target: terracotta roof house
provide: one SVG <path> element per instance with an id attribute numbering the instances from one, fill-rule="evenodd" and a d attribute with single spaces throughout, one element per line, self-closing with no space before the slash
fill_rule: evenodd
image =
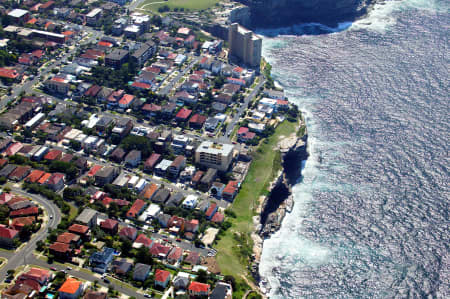
<path id="1" fill-rule="evenodd" d="M 129 211 L 127 213 L 127 217 L 130 218 L 135 218 L 142 212 L 146 205 L 146 204 L 143 200 L 139 199 L 137 199 L 133 204 Z"/>
<path id="2" fill-rule="evenodd" d="M 159 112 L 161 112 L 162 108 L 161 106 L 152 103 L 150 104 L 145 104 L 141 109 L 143 112 L 149 116 L 153 116 L 157 114 Z"/>
<path id="3" fill-rule="evenodd" d="M 192 116 L 189 121 L 189 126 L 193 128 L 200 129 L 201 129 L 206 121 L 207 117 L 203 115 L 201 115 L 197 113 Z"/>
<path id="4" fill-rule="evenodd" d="M 181 108 L 176 115 L 175 120 L 180 122 L 187 121 L 192 112 L 192 110 L 184 108 Z"/>
<path id="5" fill-rule="evenodd" d="M 11 229 L 12 228 L 16 230 L 21 231 L 22 228 L 27 225 L 32 225 L 35 223 L 36 219 L 36 217 L 34 216 L 27 216 L 25 217 L 20 217 L 12 219 L 11 225 Z"/>
<path id="6" fill-rule="evenodd" d="M 83 286 L 82 282 L 77 280 L 77 279 L 70 277 L 69 277 L 58 290 L 59 296 L 62 299 L 74 299 L 80 297 L 83 291 Z"/>
<path id="7" fill-rule="evenodd" d="M 170 280 L 171 275 L 169 271 L 158 269 L 157 268 L 155 274 L 154 278 L 155 286 L 159 286 L 165 289 L 167 286 Z"/>
<path id="8" fill-rule="evenodd" d="M 47 181 L 52 175 L 51 173 L 45 173 L 38 179 L 37 183 L 41 185 L 45 184 Z"/>
<path id="9" fill-rule="evenodd" d="M 58 191 L 64 188 L 64 183 L 65 175 L 61 173 L 55 173 L 51 175 L 51 177 L 44 183 L 54 191 Z"/>
<path id="10" fill-rule="evenodd" d="M 139 263 L 138 262 L 135 266 L 133 274 L 133 279 L 137 281 L 145 281 L 149 275 L 151 270 L 151 266 L 145 264 Z"/>
<path id="11" fill-rule="evenodd" d="M 45 160 L 53 161 L 54 160 L 58 160 L 62 158 L 63 152 L 61 150 L 53 149 L 49 151 L 44 157 Z"/>
<path id="12" fill-rule="evenodd" d="M 143 246 L 149 248 L 151 248 L 153 245 L 153 240 L 148 237 L 144 234 L 139 234 L 135 240 L 133 244 L 134 249 L 135 248 L 139 248 Z"/>
<path id="13" fill-rule="evenodd" d="M 216 212 L 212 218 L 211 221 L 215 223 L 222 223 L 224 220 L 224 215 L 222 213 L 218 212 Z"/>
<path id="14" fill-rule="evenodd" d="M 84 225 L 76 224 L 72 224 L 68 229 L 68 231 L 79 235 L 82 237 L 86 237 L 89 235 L 90 229 L 88 226 Z"/>
<path id="15" fill-rule="evenodd" d="M 102 87 L 97 85 L 93 85 L 83 94 L 87 97 L 96 97 L 100 91 L 101 91 Z"/>
<path id="16" fill-rule="evenodd" d="M 118 221 L 111 219 L 106 219 L 100 223 L 100 226 L 102 230 L 112 235 L 113 235 L 117 234 L 119 226 L 119 225 Z"/>
<path id="17" fill-rule="evenodd" d="M 29 207 L 27 208 L 21 209 L 13 211 L 10 214 L 9 212 L 9 217 L 13 218 L 17 217 L 32 216 L 37 216 L 39 213 L 39 208 L 37 207 Z"/>
<path id="18" fill-rule="evenodd" d="M 154 167 L 162 160 L 162 156 L 161 155 L 156 153 L 152 153 L 152 155 L 145 161 L 144 166 L 144 171 L 150 172 L 153 171 Z"/>
<path id="19" fill-rule="evenodd" d="M 68 232 L 62 232 L 57 238 L 57 242 L 63 243 L 71 245 L 78 245 L 80 242 L 80 236 L 76 234 Z"/>
<path id="20" fill-rule="evenodd" d="M 214 215 L 217 211 L 218 208 L 217 205 L 218 204 L 212 203 L 209 207 L 205 213 L 206 218 L 209 220 L 211 220 Z"/>
<path id="21" fill-rule="evenodd" d="M 156 243 L 150 249 L 150 253 L 151 253 L 153 257 L 157 257 L 161 259 L 165 259 L 170 251 L 171 249 L 170 247 L 162 245 L 162 244 L 154 242 Z"/>
<path id="22" fill-rule="evenodd" d="M 238 182 L 236 181 L 229 181 L 226 186 L 222 192 L 222 198 L 228 201 L 232 202 L 237 194 L 238 190 Z"/>
<path id="23" fill-rule="evenodd" d="M 192 219 L 185 222 L 185 226 L 184 230 L 187 232 L 191 232 L 194 233 L 198 231 L 199 225 L 199 220 L 196 219 Z"/>
<path id="24" fill-rule="evenodd" d="M 208 296 L 210 291 L 210 286 L 211 285 L 202 283 L 196 282 L 195 281 L 190 284 L 188 289 L 190 297 L 191 296 L 198 296 L 196 297 L 204 296 Z"/>
<path id="25" fill-rule="evenodd" d="M 0 246 L 10 248 L 14 246 L 14 240 L 18 238 L 18 233 L 20 232 L 14 229 L 8 228 L 2 225 L 1 227 L 0 225 Z"/>
<path id="26" fill-rule="evenodd" d="M 26 178 L 25 180 L 28 182 L 33 183 L 37 182 L 45 173 L 44 171 L 40 170 L 33 170 Z"/>
<path id="27" fill-rule="evenodd" d="M 65 243 L 57 242 L 55 242 L 49 246 L 49 250 L 56 258 L 64 260 L 68 258 L 70 258 L 69 257 L 71 253 L 70 245 Z"/>
<path id="28" fill-rule="evenodd" d="M 20 181 L 26 177 L 29 173 L 31 171 L 31 167 L 29 166 L 18 166 L 9 174 L 8 178 L 14 181 Z"/>
<path id="29" fill-rule="evenodd" d="M 184 262 L 193 265 L 199 265 L 200 263 L 200 257 L 199 253 L 195 252 L 189 252 L 189 253 L 184 260 Z"/>
<path id="30" fill-rule="evenodd" d="M 23 145 L 22 143 L 18 142 L 17 142 L 7 146 L 9 147 L 5 150 L 5 154 L 8 156 L 11 156 L 16 154 L 17 153 L 22 149 Z"/>
<path id="31" fill-rule="evenodd" d="M 137 231 L 136 228 L 130 227 L 124 227 L 120 230 L 119 235 L 122 239 L 127 239 L 131 241 L 133 241 L 135 240 L 137 235 Z"/>
<path id="32" fill-rule="evenodd" d="M 22 279 L 29 279 L 37 281 L 41 286 L 44 285 L 49 282 L 50 278 L 51 278 L 51 274 L 49 270 L 39 268 L 35 268 L 33 267 L 28 271 L 24 273 L 19 277 Z"/>
<path id="33" fill-rule="evenodd" d="M 182 249 L 178 247 L 174 247 L 171 251 L 167 257 L 167 261 L 172 264 L 174 264 L 182 261 L 183 255 L 183 251 Z"/>

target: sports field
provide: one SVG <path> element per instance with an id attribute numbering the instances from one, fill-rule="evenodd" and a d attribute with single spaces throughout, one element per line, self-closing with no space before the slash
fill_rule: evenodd
<path id="1" fill-rule="evenodd" d="M 187 10 L 194 11 L 203 10 L 211 7 L 220 1 L 218 0 L 170 0 L 166 1 L 162 0 L 145 0 L 139 5 L 139 9 L 156 12 L 161 8 L 167 6 L 171 11 L 178 10 Z"/>

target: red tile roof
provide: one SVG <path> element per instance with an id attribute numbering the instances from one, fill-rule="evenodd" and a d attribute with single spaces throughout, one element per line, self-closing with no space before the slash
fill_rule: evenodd
<path id="1" fill-rule="evenodd" d="M 58 242 L 52 243 L 49 247 L 50 250 L 55 251 L 61 253 L 65 253 L 70 251 L 70 247 L 69 244 Z"/>
<path id="2" fill-rule="evenodd" d="M 138 82 L 133 82 L 131 86 L 137 88 L 143 89 L 147 89 L 147 90 L 151 88 L 151 85 L 146 83 Z"/>
<path id="3" fill-rule="evenodd" d="M 155 277 L 155 281 L 163 283 L 165 283 L 170 276 L 170 272 L 165 270 L 157 269 L 156 268 Z"/>
<path id="4" fill-rule="evenodd" d="M 19 74 L 17 70 L 13 69 L 0 68 L 0 77 L 12 79 L 17 79 L 15 78 L 19 77 Z"/>
<path id="5" fill-rule="evenodd" d="M 206 217 L 210 217 L 215 213 L 217 206 L 215 203 L 212 203 L 208 209 L 205 214 Z"/>
<path id="6" fill-rule="evenodd" d="M 145 162 L 144 167 L 151 168 L 153 168 L 160 159 L 161 157 L 161 155 L 156 153 L 152 153 L 152 154 Z"/>
<path id="7" fill-rule="evenodd" d="M 120 236 L 125 237 L 132 239 L 137 233 L 137 232 L 136 228 L 130 227 L 124 227 L 120 230 L 119 234 Z"/>
<path id="8" fill-rule="evenodd" d="M 99 165 L 94 165 L 89 171 L 87 175 L 88 177 L 92 177 L 104 166 Z"/>
<path id="9" fill-rule="evenodd" d="M 71 294 L 76 294 L 77 292 L 80 288 L 82 284 L 82 282 L 77 280 L 77 279 L 70 277 L 69 277 L 58 290 L 58 292 L 62 293 Z"/>
<path id="10" fill-rule="evenodd" d="M 38 215 L 39 211 L 38 207 L 34 206 L 32 207 L 30 207 L 13 211 L 10 213 L 10 217 L 28 216 L 31 215 Z"/>
<path id="11" fill-rule="evenodd" d="M 224 221 L 224 215 L 222 213 L 218 212 L 216 212 L 212 218 L 211 221 L 216 223 L 220 223 Z"/>
<path id="12" fill-rule="evenodd" d="M 112 43 L 104 41 L 99 41 L 98 44 L 99 46 L 108 47 L 112 47 L 113 45 Z"/>
<path id="13" fill-rule="evenodd" d="M 189 123 L 200 125 L 203 125 L 205 122 L 207 118 L 206 116 L 198 114 L 195 114 L 190 118 Z"/>
<path id="14" fill-rule="evenodd" d="M 193 281 L 189 286 L 189 291 L 196 293 L 208 293 L 210 288 L 209 284 L 206 284 Z"/>
<path id="15" fill-rule="evenodd" d="M 139 199 L 137 199 L 133 204 L 129 211 L 127 213 L 127 217 L 130 217 L 135 218 L 137 215 L 143 208 L 145 206 L 145 202 L 143 200 Z"/>
<path id="16" fill-rule="evenodd" d="M 93 85 L 83 94 L 86 96 L 93 97 L 97 96 L 97 94 L 101 91 L 102 87 L 97 85 Z"/>
<path id="17" fill-rule="evenodd" d="M 105 229 L 112 230 L 118 225 L 118 221 L 111 219 L 107 219 L 103 221 L 102 220 L 101 225 L 100 223 L 101 228 Z"/>
<path id="18" fill-rule="evenodd" d="M 185 120 L 191 115 L 192 111 L 192 110 L 184 108 L 181 108 L 177 114 L 176 113 L 176 118 L 180 119 L 184 119 Z"/>
<path id="19" fill-rule="evenodd" d="M 76 224 L 72 224 L 68 229 L 69 233 L 70 232 L 81 234 L 85 234 L 89 231 L 89 227 L 84 225 Z"/>
<path id="20" fill-rule="evenodd" d="M 69 244 L 74 241 L 78 241 L 80 237 L 78 237 L 80 236 L 69 232 L 62 232 L 57 238 L 57 242 L 68 244 Z"/>
<path id="21" fill-rule="evenodd" d="M 52 149 L 44 156 L 44 159 L 52 161 L 53 160 L 59 159 L 62 155 L 62 150 Z"/>
<path id="22" fill-rule="evenodd" d="M 145 104 L 142 108 L 143 111 L 150 112 L 154 112 L 161 111 L 161 106 L 157 105 L 152 103 L 153 104 Z"/>
<path id="23" fill-rule="evenodd" d="M 240 127 L 237 133 L 239 135 L 247 133 L 249 130 L 249 128 L 245 127 Z"/>
<path id="24" fill-rule="evenodd" d="M 11 239 L 12 239 L 17 236 L 17 235 L 19 232 L 17 230 L 8 228 L 4 226 L 0 226 L 0 238 Z"/>
<path id="25" fill-rule="evenodd" d="M 47 180 L 53 175 L 50 173 L 46 173 L 44 174 L 38 179 L 37 183 L 42 185 L 43 184 L 47 182 Z"/>
<path id="26" fill-rule="evenodd" d="M 148 237 L 144 234 L 141 234 L 136 238 L 135 243 L 144 244 L 142 245 L 146 247 L 149 248 L 152 246 L 153 240 Z"/>
<path id="27" fill-rule="evenodd" d="M 47 180 L 46 184 L 51 185 L 55 185 L 59 183 L 61 181 L 59 180 L 64 180 L 65 175 L 61 173 L 55 173 Z"/>
<path id="28" fill-rule="evenodd" d="M 119 104 L 124 105 L 129 105 L 134 99 L 135 98 L 134 95 L 126 94 L 119 100 Z"/>

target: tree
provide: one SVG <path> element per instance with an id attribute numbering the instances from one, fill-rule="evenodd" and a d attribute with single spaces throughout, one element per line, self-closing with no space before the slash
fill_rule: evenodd
<path id="1" fill-rule="evenodd" d="M 126 239 L 125 238 L 122 242 L 121 247 L 122 254 L 127 255 L 129 255 L 132 248 L 132 244 L 130 240 Z"/>

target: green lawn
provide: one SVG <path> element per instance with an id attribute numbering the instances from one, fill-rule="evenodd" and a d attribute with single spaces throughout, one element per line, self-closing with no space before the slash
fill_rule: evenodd
<path id="1" fill-rule="evenodd" d="M 158 9 L 166 5 L 173 11 L 176 7 L 178 9 L 193 10 L 191 11 L 198 10 L 202 10 L 207 9 L 215 5 L 220 0 L 170 0 L 166 1 L 162 0 L 145 0 L 139 7 L 140 9 L 158 12 Z"/>
<path id="2" fill-rule="evenodd" d="M 248 276 L 247 266 L 248 264 L 248 254 L 253 246 L 250 236 L 253 226 L 252 218 L 255 214 L 255 210 L 259 196 L 265 194 L 268 185 L 281 167 L 281 157 L 280 152 L 273 150 L 279 140 L 280 136 L 288 136 L 296 130 L 297 123 L 293 123 L 285 121 L 277 127 L 275 134 L 268 138 L 268 143 L 262 142 L 258 149 L 254 155 L 252 164 L 245 180 L 233 204 L 232 209 L 236 214 L 237 218 L 227 218 L 232 221 L 232 226 L 218 242 L 216 248 L 218 252 L 217 259 L 223 274 L 230 274 L 239 279 L 240 275 Z M 243 236 L 249 236 L 238 240 L 235 236 L 235 232 L 239 232 Z M 247 243 L 246 247 L 243 243 Z"/>

